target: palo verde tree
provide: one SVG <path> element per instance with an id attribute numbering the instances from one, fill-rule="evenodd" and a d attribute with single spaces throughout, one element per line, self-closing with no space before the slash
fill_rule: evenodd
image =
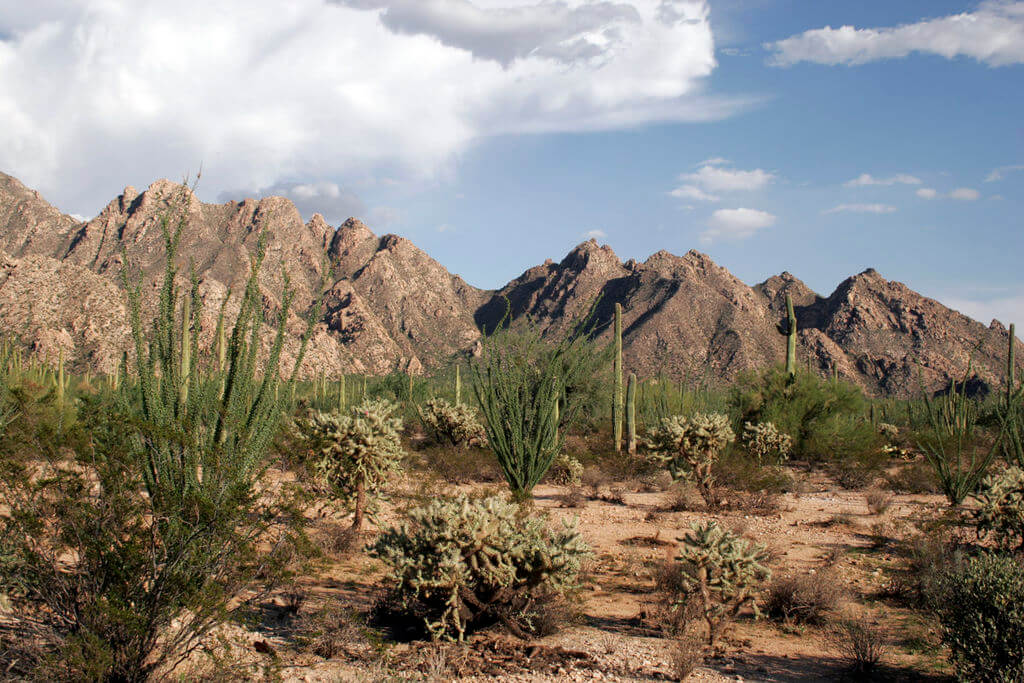
<path id="1" fill-rule="evenodd" d="M 590 336 L 593 312 L 589 313 L 559 339 L 546 339 L 540 328 L 528 322 L 515 326 L 508 325 L 508 311 L 496 331 L 484 339 L 481 356 L 471 367 L 474 391 L 483 415 L 488 441 L 515 496 L 520 498 L 528 496 L 550 467 L 562 445 L 562 427 L 572 423 L 589 398 L 585 389 L 589 381 L 610 361 L 610 349 L 601 349 Z"/>

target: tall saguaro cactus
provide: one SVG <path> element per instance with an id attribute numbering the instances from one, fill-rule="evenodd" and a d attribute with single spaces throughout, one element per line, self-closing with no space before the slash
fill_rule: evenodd
<path id="1" fill-rule="evenodd" d="M 636 432 L 636 413 L 635 408 L 636 404 L 637 380 L 635 373 L 630 372 L 626 393 L 626 416 L 627 450 L 629 454 L 635 454 L 637 445 Z"/>
<path id="2" fill-rule="evenodd" d="M 1008 357 L 1007 364 L 1007 386 L 1006 393 L 1008 407 L 1011 403 L 1013 393 L 1015 389 L 1015 324 L 1010 323 L 1009 328 Z"/>
<path id="3" fill-rule="evenodd" d="M 786 305 L 787 319 L 778 325 L 778 331 L 787 337 L 786 373 L 791 377 L 795 375 L 796 367 L 797 320 L 795 314 L 791 295 L 786 294 Z"/>
<path id="4" fill-rule="evenodd" d="M 461 405 L 461 383 L 460 366 L 456 364 L 455 371 L 455 405 Z"/>
<path id="5" fill-rule="evenodd" d="M 622 357 L 622 313 L 621 304 L 616 303 L 614 307 L 614 382 L 612 412 L 613 430 L 613 439 L 616 452 L 621 452 L 622 443 L 623 392 Z"/>

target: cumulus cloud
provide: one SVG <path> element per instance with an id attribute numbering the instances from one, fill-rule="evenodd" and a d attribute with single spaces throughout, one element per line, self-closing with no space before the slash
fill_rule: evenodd
<path id="1" fill-rule="evenodd" d="M 681 175 L 678 179 L 688 183 L 670 191 L 671 196 L 702 201 L 717 201 L 721 198 L 715 193 L 724 193 L 740 191 L 751 191 L 761 189 L 773 181 L 776 175 L 758 168 L 750 171 L 727 168 L 728 161 L 720 158 L 714 158 L 702 162 L 696 172 Z"/>
<path id="2" fill-rule="evenodd" d="M 607 237 L 606 233 L 602 230 L 598 229 L 594 229 L 583 233 L 582 237 L 586 239 L 603 239 Z"/>
<path id="3" fill-rule="evenodd" d="M 770 227 L 776 223 L 777 217 L 767 212 L 745 208 L 721 209 L 715 211 L 707 222 L 708 229 L 701 233 L 699 238 L 702 243 L 709 244 L 719 239 L 724 239 L 737 241 L 748 238 L 760 230 Z"/>
<path id="4" fill-rule="evenodd" d="M 986 182 L 996 182 L 1004 179 L 1006 173 L 1024 170 L 1024 164 L 1020 165 L 1009 165 L 1000 167 L 993 170 L 985 179 Z"/>
<path id="5" fill-rule="evenodd" d="M 1024 320 L 1024 293 L 1004 292 L 1000 295 L 984 298 L 969 298 L 955 295 L 940 298 L 943 304 L 987 325 L 993 320 L 998 320 L 1006 326 Z"/>
<path id="6" fill-rule="evenodd" d="M 307 220 L 315 213 L 321 213 L 327 221 L 336 224 L 350 217 L 367 217 L 367 207 L 357 195 L 333 182 L 327 181 L 311 183 L 291 183 L 279 182 L 269 186 L 249 191 L 229 191 L 221 192 L 218 197 L 219 201 L 241 200 L 248 197 L 255 198 L 270 196 L 280 196 L 290 199 L 296 206 L 299 211 Z"/>
<path id="7" fill-rule="evenodd" d="M 491 135 L 616 129 L 656 121 L 707 121 L 729 116 L 753 101 L 709 95 L 701 87 L 716 65 L 707 0 L 598 0 L 563 2 L 512 0 L 365 0 L 334 4 L 318 0 L 223 0 L 214 6 L 205 0 L 179 0 L 170 11 L 165 1 L 41 0 L 7 4 L 0 16 L 0 52 L 0 169 L 15 175 L 66 210 L 92 213 L 127 183 L 141 186 L 161 177 L 177 178 L 203 164 L 202 196 L 240 188 L 267 188 L 283 181 L 332 181 L 344 186 L 360 175 L 381 175 L 406 181 L 439 176 L 472 142 Z"/>
<path id="8" fill-rule="evenodd" d="M 868 204 L 857 203 L 853 204 L 842 204 L 822 212 L 824 214 L 829 214 L 845 212 L 883 214 L 896 212 L 898 210 L 894 206 L 882 204 Z"/>
<path id="9" fill-rule="evenodd" d="M 949 197 L 956 200 L 967 201 L 974 201 L 980 198 L 980 194 L 979 191 L 971 188 L 957 188 L 950 193 Z"/>
<path id="10" fill-rule="evenodd" d="M 950 59 L 960 56 L 968 57 L 991 66 L 1001 66 L 1024 63 L 1024 2 L 1013 0 L 985 0 L 974 11 L 920 21 L 915 23 L 883 28 L 827 27 L 807 31 L 780 41 L 764 44 L 765 48 L 773 53 L 769 60 L 770 65 L 785 67 L 804 61 L 829 65 L 856 65 L 878 60 L 905 57 L 914 52 L 938 55 Z"/>
<path id="11" fill-rule="evenodd" d="M 869 174 L 865 173 L 843 184 L 847 187 L 872 186 L 890 186 L 898 184 L 918 185 L 923 183 L 920 179 L 914 176 L 907 174 L 900 174 L 887 178 L 876 178 Z"/>
<path id="12" fill-rule="evenodd" d="M 916 191 L 916 195 L 920 198 L 929 200 L 936 199 L 938 195 L 937 191 L 932 188 L 921 188 Z"/>

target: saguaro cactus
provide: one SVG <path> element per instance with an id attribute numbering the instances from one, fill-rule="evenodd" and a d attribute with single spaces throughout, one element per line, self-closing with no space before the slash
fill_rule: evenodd
<path id="1" fill-rule="evenodd" d="M 1012 397 L 1015 387 L 1015 324 L 1011 323 L 1009 327 L 1008 356 L 1007 365 L 1007 387 L 1006 391 L 1007 405 L 1009 407 L 1012 401 Z"/>
<path id="2" fill-rule="evenodd" d="M 629 454 L 635 454 L 637 445 L 636 434 L 636 413 L 635 409 L 637 388 L 637 379 L 635 373 L 629 374 L 626 396 L 626 422 L 627 444 L 627 450 Z"/>
<path id="3" fill-rule="evenodd" d="M 780 323 L 777 328 L 780 333 L 787 337 L 786 373 L 790 376 L 794 376 L 796 371 L 797 320 L 795 314 L 791 295 L 786 294 L 786 304 L 787 316 L 786 320 Z"/>
<path id="4" fill-rule="evenodd" d="M 455 405 L 457 406 L 461 404 L 461 383 L 460 368 L 457 364 L 455 370 Z"/>
<path id="5" fill-rule="evenodd" d="M 620 452 L 622 444 L 623 383 L 622 368 L 622 333 L 621 304 L 616 303 L 614 309 L 614 345 L 614 382 L 612 412 L 613 430 L 613 438 L 616 452 Z"/>

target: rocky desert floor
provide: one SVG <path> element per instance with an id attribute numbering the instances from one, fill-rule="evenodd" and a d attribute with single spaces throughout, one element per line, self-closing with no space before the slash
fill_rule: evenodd
<path id="1" fill-rule="evenodd" d="M 712 517 L 730 529 L 769 547 L 774 577 L 804 573 L 834 584 L 842 596 L 836 615 L 861 619 L 880 633 L 886 645 L 882 665 L 868 679 L 897 681 L 952 680 L 936 623 L 892 594 L 890 587 L 906 569 L 905 543 L 946 508 L 940 495 L 893 495 L 887 510 L 875 514 L 869 509 L 866 490 L 842 490 L 823 474 L 797 472 L 800 492 L 779 495 L 774 510 L 707 512 L 700 509 L 673 511 L 676 491 L 637 491 L 613 482 L 568 504 L 568 487 L 540 486 L 535 490 L 534 505 L 555 523 L 561 518 L 577 518 L 582 534 L 594 550 L 568 625 L 552 635 L 525 642 L 496 629 L 473 635 L 466 644 L 401 643 L 384 639 L 359 623 L 379 596 L 383 565 L 361 552 L 329 554 L 287 594 L 264 606 L 261 625 L 234 634 L 250 664 L 272 664 L 285 681 L 498 680 L 518 681 L 585 680 L 646 681 L 679 680 L 675 663 L 680 641 L 666 635 L 660 619 L 667 601 L 656 585 L 657 567 L 673 555 L 677 542 L 692 522 Z M 687 681 L 808 681 L 853 680 L 849 662 L 827 637 L 828 625 L 795 625 L 759 618 L 744 612 L 705 662 Z M 408 475 L 379 515 L 382 526 L 397 521 L 402 510 L 442 491 L 500 489 L 499 484 L 450 485 L 429 476 Z M 327 626 L 320 645 L 295 634 L 325 613 Z M 315 521 L 314 535 L 346 523 L 328 517 Z"/>

